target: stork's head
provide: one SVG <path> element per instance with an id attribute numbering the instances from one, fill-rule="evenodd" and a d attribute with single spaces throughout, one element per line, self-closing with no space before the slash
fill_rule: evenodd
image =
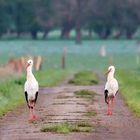
<path id="1" fill-rule="evenodd" d="M 108 75 L 110 73 L 114 73 L 115 71 L 115 67 L 113 66 L 109 66 L 108 68 L 108 72 L 107 70 L 106 75 Z"/>
<path id="2" fill-rule="evenodd" d="M 27 67 L 26 68 L 34 66 L 33 65 L 33 60 L 31 59 L 30 58 L 27 62 Z"/>

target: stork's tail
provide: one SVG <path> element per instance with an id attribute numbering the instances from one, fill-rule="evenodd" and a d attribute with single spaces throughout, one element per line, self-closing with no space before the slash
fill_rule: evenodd
<path id="1" fill-rule="evenodd" d="M 107 101 L 108 94 L 108 90 L 105 90 L 104 93 L 105 97 L 105 101 L 108 105 L 108 99 Z"/>

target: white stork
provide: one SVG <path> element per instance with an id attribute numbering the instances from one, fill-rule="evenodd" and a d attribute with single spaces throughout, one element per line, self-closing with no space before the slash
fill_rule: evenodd
<path id="1" fill-rule="evenodd" d="M 107 111 L 107 115 L 112 115 L 112 111 L 114 106 L 114 97 L 115 97 L 117 93 L 119 88 L 117 80 L 114 78 L 115 68 L 114 66 L 110 66 L 108 69 L 107 74 L 106 72 L 107 76 L 107 81 L 105 85 L 104 93 L 105 97 L 105 102 L 106 102 L 108 106 Z M 110 106 L 111 104 L 111 108 Z"/>
<path id="2" fill-rule="evenodd" d="M 27 78 L 25 83 L 24 86 L 25 97 L 27 102 L 27 104 L 30 110 L 30 113 L 29 120 L 32 121 L 36 119 L 35 110 L 34 111 L 36 100 L 37 102 L 38 92 L 39 88 L 38 83 L 34 76 L 32 72 L 33 63 L 33 59 L 32 61 L 31 59 L 27 61 L 27 65 L 26 69 L 27 73 L 27 77 L 25 78 Z"/>

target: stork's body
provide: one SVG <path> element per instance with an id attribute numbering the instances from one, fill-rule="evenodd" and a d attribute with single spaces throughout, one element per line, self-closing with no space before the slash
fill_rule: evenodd
<path id="1" fill-rule="evenodd" d="M 112 115 L 112 111 L 114 104 L 114 99 L 117 93 L 119 88 L 117 80 L 114 78 L 115 68 L 114 66 L 110 66 L 108 69 L 107 76 L 107 82 L 106 82 L 104 91 L 105 97 L 105 101 L 108 105 L 107 115 Z"/>
<path id="2" fill-rule="evenodd" d="M 38 92 L 39 88 L 38 83 L 34 76 L 32 72 L 33 61 L 32 60 L 28 60 L 27 69 L 26 67 L 27 72 L 27 76 L 26 79 L 27 79 L 24 86 L 24 90 L 27 103 L 28 106 L 30 110 L 30 118 L 28 119 L 32 120 L 36 119 L 35 111 L 34 111 L 36 100 L 37 102 Z"/>

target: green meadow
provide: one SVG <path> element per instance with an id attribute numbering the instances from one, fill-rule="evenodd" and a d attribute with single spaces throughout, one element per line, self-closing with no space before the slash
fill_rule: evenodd
<path id="1" fill-rule="evenodd" d="M 34 71 L 35 76 L 39 82 L 40 86 L 55 86 L 71 74 L 74 74 L 80 71 L 100 71 L 102 72 L 106 70 L 109 65 L 110 58 L 112 58 L 113 63 L 116 68 L 116 76 L 119 82 L 120 86 L 120 90 L 124 98 L 126 103 L 133 112 L 138 116 L 140 116 L 140 87 L 139 89 L 140 81 L 140 72 L 139 74 L 140 66 L 140 61 L 138 57 L 138 49 L 140 46 L 136 40 L 108 40 L 104 41 L 102 40 L 86 41 L 82 41 L 81 45 L 75 44 L 73 40 L 67 41 L 55 40 L 51 41 L 39 40 L 33 41 L 35 40 L 12 40 L 6 41 L 2 40 L 4 41 L 0 41 L 0 65 L 6 64 L 10 58 L 18 58 L 22 56 L 28 56 L 26 57 L 41 55 L 43 58 L 43 64 L 42 71 L 36 72 Z M 0 77 L 0 115 L 1 115 L 17 106 L 21 105 L 21 104 L 25 103 L 24 98 L 23 87 L 25 80 L 25 72 L 23 75 L 17 76 L 14 75 L 9 77 L 8 76 L 4 77 Z M 65 61 L 66 63 L 66 69 L 62 70 L 61 66 L 62 56 L 65 47 L 66 53 Z M 106 50 L 106 56 L 102 58 L 99 54 L 101 46 L 105 46 Z M 81 83 L 81 80 L 85 79 L 91 81 L 89 74 L 85 74 L 85 78 L 81 77 L 75 82 Z"/>
<path id="2" fill-rule="evenodd" d="M 108 40 L 104 41 L 102 40 L 86 41 L 82 41 L 81 45 L 75 44 L 75 41 L 65 41 L 58 40 L 54 41 L 36 40 L 37 41 L 31 40 L 10 40 L 8 41 L 0 41 L 0 64 L 6 63 L 10 57 L 16 57 L 27 56 L 42 55 L 43 57 L 44 63 L 43 68 L 45 69 L 54 68 L 52 69 L 57 69 L 61 68 L 61 60 L 64 48 L 66 48 L 67 52 L 66 57 L 66 68 L 69 70 L 77 70 L 86 69 L 99 70 L 106 69 L 109 63 L 109 57 L 113 55 L 113 61 L 114 65 L 118 68 L 123 68 L 134 70 L 138 68 L 138 66 L 136 62 L 136 58 L 137 52 L 139 46 L 136 41 L 137 40 L 128 41 L 130 40 Z M 105 46 L 107 55 L 104 57 L 100 57 L 99 53 L 101 46 Z"/>

